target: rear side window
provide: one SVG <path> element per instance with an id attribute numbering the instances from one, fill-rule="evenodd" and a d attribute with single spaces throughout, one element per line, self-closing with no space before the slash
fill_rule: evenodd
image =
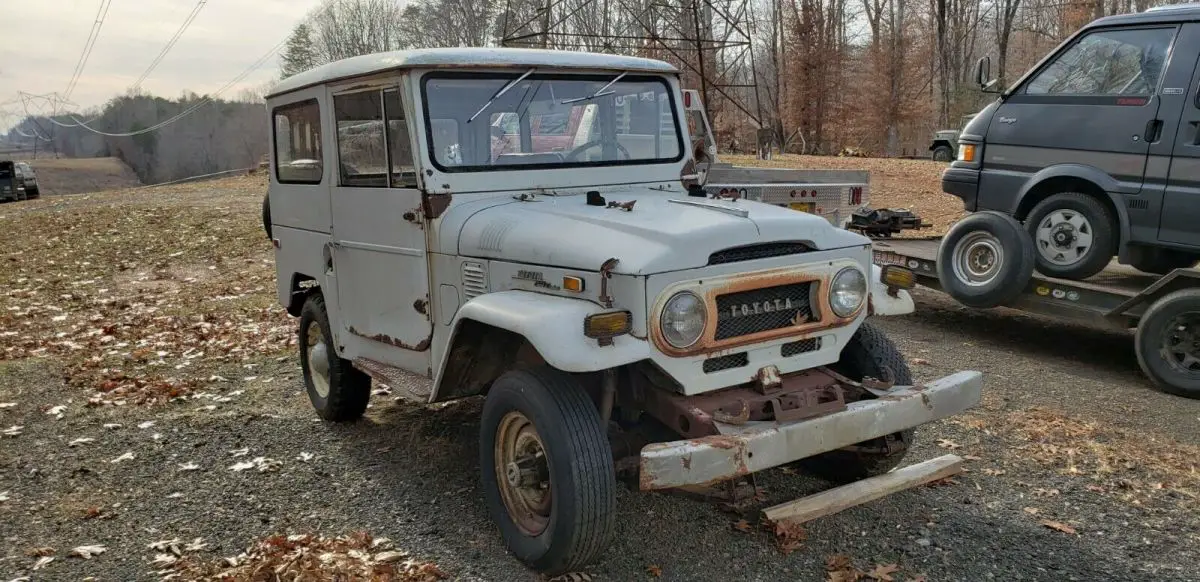
<path id="1" fill-rule="evenodd" d="M 323 177 L 323 164 L 321 150 L 320 108 L 316 99 L 276 108 L 273 117 L 275 148 L 275 163 L 277 180 L 282 183 L 317 184 L 321 182 Z"/>
<path id="2" fill-rule="evenodd" d="M 1086 35 L 1059 56 L 1027 85 L 1025 93 L 1031 95 L 1083 95 L 1092 96 L 1151 95 L 1155 93 L 1163 73 L 1176 28 L 1162 28 L 1113 30 L 1098 31 Z"/>

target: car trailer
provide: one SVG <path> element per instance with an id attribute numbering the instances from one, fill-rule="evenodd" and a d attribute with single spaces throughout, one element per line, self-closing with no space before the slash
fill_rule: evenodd
<path id="1" fill-rule="evenodd" d="M 1200 269 L 1180 268 L 1163 275 L 1150 275 L 1113 261 L 1102 273 L 1081 281 L 1052 278 L 1033 272 L 1033 247 L 1024 228 L 1009 216 L 993 212 L 978 212 L 957 223 L 945 237 L 876 239 L 873 243 L 873 261 L 880 266 L 895 265 L 905 267 L 916 275 L 918 284 L 948 294 L 958 302 L 973 308 L 1005 307 L 1021 311 L 1101 325 L 1111 329 L 1134 330 L 1136 356 L 1142 370 L 1156 388 L 1168 393 L 1195 399 L 1200 398 Z"/>

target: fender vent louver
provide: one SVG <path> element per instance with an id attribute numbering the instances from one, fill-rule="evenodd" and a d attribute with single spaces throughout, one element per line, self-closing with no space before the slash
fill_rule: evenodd
<path id="1" fill-rule="evenodd" d="M 488 276 L 486 267 L 483 263 L 467 262 L 462 263 L 462 285 L 465 298 L 468 299 L 487 293 L 488 289 Z"/>
<path id="2" fill-rule="evenodd" d="M 725 249 L 711 254 L 708 261 L 708 265 L 714 265 L 782 256 L 808 252 L 812 250 L 808 245 L 798 242 L 773 242 L 749 245 Z"/>
<path id="3" fill-rule="evenodd" d="M 1147 210 L 1149 206 L 1149 201 L 1145 199 L 1128 199 L 1128 206 L 1130 209 L 1143 210 Z"/>

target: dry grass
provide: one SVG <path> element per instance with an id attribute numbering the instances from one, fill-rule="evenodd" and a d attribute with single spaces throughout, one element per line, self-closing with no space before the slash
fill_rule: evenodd
<path id="1" fill-rule="evenodd" d="M 264 178 L 252 177 L 166 188 L 126 191 L 25 202 L 0 218 L 0 290 L 0 361 L 49 356 L 65 363 L 67 383 L 87 389 L 92 405 L 163 402 L 184 396 L 213 379 L 209 372 L 215 366 L 280 352 L 295 343 L 294 325 L 274 300 L 275 280 L 270 245 L 261 229 L 257 209 L 266 186 Z"/>
<path id="2" fill-rule="evenodd" d="M 752 156 L 721 156 L 721 161 L 741 166 L 762 167 L 782 167 L 804 169 L 866 170 L 870 172 L 870 206 L 874 208 L 906 208 L 912 210 L 932 226 L 927 229 L 905 232 L 903 236 L 942 236 L 953 223 L 965 216 L 961 200 L 941 191 L 941 173 L 948 166 L 944 163 L 922 160 L 784 155 L 776 156 L 772 161 L 761 161 Z"/>
<path id="3" fill-rule="evenodd" d="M 138 186 L 140 182 L 136 174 L 120 160 L 111 157 L 78 159 L 71 158 L 24 160 L 29 162 L 36 173 L 39 187 L 42 195 L 55 195 L 114 190 Z"/>

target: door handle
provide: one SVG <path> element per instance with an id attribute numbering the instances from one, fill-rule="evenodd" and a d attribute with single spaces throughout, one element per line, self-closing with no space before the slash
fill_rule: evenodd
<path id="1" fill-rule="evenodd" d="M 1144 135 L 1144 139 L 1146 143 L 1152 143 L 1157 141 L 1160 136 L 1163 125 L 1162 120 L 1157 119 L 1153 119 L 1147 122 Z"/>

